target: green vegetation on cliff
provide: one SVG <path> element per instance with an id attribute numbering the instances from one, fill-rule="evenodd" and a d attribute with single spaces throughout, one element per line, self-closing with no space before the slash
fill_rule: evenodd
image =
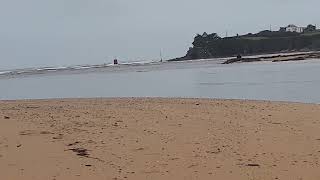
<path id="1" fill-rule="evenodd" d="M 245 55 L 262 54 L 283 52 L 300 51 L 320 50 L 320 31 L 314 30 L 316 31 L 307 31 L 303 33 L 290 32 L 274 31 L 262 31 L 256 34 L 252 34 L 250 33 L 246 35 L 232 37 L 220 38 L 216 33 L 210 34 L 205 33 L 202 35 L 198 35 L 194 38 L 193 47 L 191 47 L 185 56 L 181 58 L 173 59 L 176 60 L 205 59 L 219 57 L 227 57 L 241 55 Z"/>

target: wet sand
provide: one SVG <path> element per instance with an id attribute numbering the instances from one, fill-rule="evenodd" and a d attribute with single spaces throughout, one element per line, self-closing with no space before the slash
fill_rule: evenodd
<path id="1" fill-rule="evenodd" d="M 312 51 L 308 52 L 300 52 L 277 54 L 273 54 L 275 55 L 270 54 L 254 56 L 250 56 L 238 58 L 239 57 L 226 60 L 223 64 L 242 63 L 247 62 L 259 62 L 266 61 L 277 62 L 294 61 L 313 60 L 320 59 L 320 52 L 316 51 Z"/>
<path id="2" fill-rule="evenodd" d="M 73 180 L 99 180 L 103 179 L 118 180 L 122 179 L 139 180 L 149 179 L 156 180 L 169 179 L 180 180 L 207 179 L 246 180 L 250 179 L 309 180 L 320 180 L 320 105 L 310 104 L 254 101 L 190 99 L 126 99 L 77 99 L 10 101 L 0 101 L 0 179 L 8 179 L 41 180 L 45 179 L 56 180 L 64 179 Z"/>

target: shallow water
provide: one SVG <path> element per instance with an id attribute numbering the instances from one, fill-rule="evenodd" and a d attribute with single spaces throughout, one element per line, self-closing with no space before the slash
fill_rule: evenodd
<path id="1" fill-rule="evenodd" d="M 58 98 L 76 98 L 99 97 L 177 97 L 210 98 L 245 99 L 287 101 L 315 103 L 320 103 L 320 61 L 316 60 L 308 60 L 310 61 L 288 62 L 274 63 L 270 62 L 256 63 L 249 63 L 226 65 L 222 65 L 212 61 L 195 61 L 189 62 L 154 64 L 135 66 L 124 66 L 110 67 L 79 71 L 68 71 L 53 73 L 0 78 L 0 99 L 35 99 Z"/>

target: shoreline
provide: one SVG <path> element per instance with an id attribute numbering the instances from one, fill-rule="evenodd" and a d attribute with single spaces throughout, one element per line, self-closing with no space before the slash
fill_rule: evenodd
<path id="1" fill-rule="evenodd" d="M 241 58 L 231 57 L 212 58 L 206 59 L 201 59 L 179 60 L 169 60 L 161 62 L 155 61 L 148 61 L 121 63 L 117 65 L 109 64 L 83 65 L 68 66 L 54 67 L 37 67 L 20 69 L 6 70 L 0 70 L 0 79 L 6 79 L 24 77 L 34 76 L 39 75 L 49 75 L 72 74 L 94 73 L 99 72 L 119 72 L 127 70 L 132 69 L 137 72 L 143 72 L 145 68 L 152 67 L 160 67 L 168 64 L 169 66 L 175 63 L 201 62 L 215 62 L 217 65 L 222 64 L 244 63 L 249 62 L 275 62 L 294 61 L 311 60 L 315 60 L 320 59 L 320 51 L 308 51 L 304 52 L 297 52 L 275 53 L 266 54 L 248 55 Z"/>
<path id="2" fill-rule="evenodd" d="M 89 98 L 83 97 L 85 98 L 50 98 L 28 99 L 9 99 L 1 100 L 0 98 L 0 103 L 10 103 L 29 102 L 38 103 L 45 102 L 60 101 L 64 102 L 67 101 L 71 102 L 72 101 L 101 101 L 105 100 L 112 101 L 126 100 L 130 100 L 134 101 L 135 100 L 179 100 L 186 101 L 190 100 L 199 101 L 234 101 L 236 102 L 240 101 L 244 102 L 261 103 L 270 103 L 287 104 L 291 104 L 312 105 L 320 105 L 319 103 L 313 103 L 294 101 L 269 100 L 249 99 L 244 99 L 222 98 L 203 98 L 189 97 L 191 98 L 185 97 L 93 97 Z"/>
<path id="3" fill-rule="evenodd" d="M 222 63 L 223 64 L 243 63 L 250 62 L 262 62 L 266 61 L 273 62 L 278 62 L 295 61 L 299 61 L 316 59 L 320 59 L 320 52 L 318 51 L 312 51 L 308 52 L 298 52 L 279 54 L 271 54 L 252 56 L 246 56 L 238 58 L 231 58 Z"/>
<path id="4" fill-rule="evenodd" d="M 232 180 L 259 179 L 302 179 L 316 180 L 320 175 L 319 145 L 320 115 L 320 105 L 300 103 L 243 100 L 162 98 L 93 98 L 89 99 L 67 99 L 13 100 L 0 101 L 0 167 L 3 171 L 0 175 L 0 179 L 97 179 L 130 179 L 134 180 L 153 179 L 228 179 Z"/>

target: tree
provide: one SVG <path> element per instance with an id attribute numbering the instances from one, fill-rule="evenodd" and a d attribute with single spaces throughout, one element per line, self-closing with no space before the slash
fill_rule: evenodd
<path id="1" fill-rule="evenodd" d="M 306 32 L 312 32 L 316 31 L 316 26 L 309 24 L 305 30 L 303 31 Z"/>
<path id="2" fill-rule="evenodd" d="M 205 38 L 209 36 L 208 35 L 205 31 L 202 36 L 203 37 Z"/>
<path id="3" fill-rule="evenodd" d="M 213 34 L 209 34 L 208 37 L 210 40 L 217 40 L 221 39 L 220 35 L 219 37 L 217 33 L 211 33 Z"/>

